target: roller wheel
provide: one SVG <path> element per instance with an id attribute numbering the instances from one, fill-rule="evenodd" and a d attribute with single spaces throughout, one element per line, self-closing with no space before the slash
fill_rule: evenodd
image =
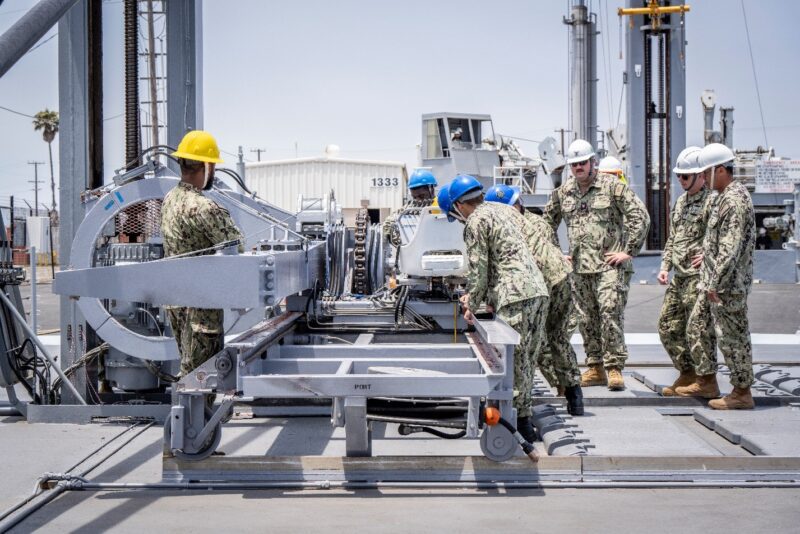
<path id="1" fill-rule="evenodd" d="M 211 435 L 206 441 L 199 451 L 190 453 L 173 449 L 172 454 L 178 459 L 190 461 L 200 461 L 212 455 L 220 443 L 222 431 L 221 421 L 215 427 Z M 164 443 L 168 445 L 171 441 L 171 427 L 172 417 L 167 417 L 164 427 Z M 213 413 L 209 408 L 205 408 L 205 422 L 209 421 Z"/>
<path id="2" fill-rule="evenodd" d="M 480 440 L 481 449 L 485 456 L 489 459 L 496 462 L 503 462 L 513 458 L 519 446 L 511 433 L 502 425 L 488 426 L 481 435 Z"/>

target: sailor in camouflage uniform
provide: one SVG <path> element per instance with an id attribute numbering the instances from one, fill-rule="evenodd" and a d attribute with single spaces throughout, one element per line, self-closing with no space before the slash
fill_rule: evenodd
<path id="1" fill-rule="evenodd" d="M 161 229 L 166 257 L 195 253 L 199 255 L 215 253 L 220 244 L 238 245 L 239 252 L 243 252 L 242 237 L 226 209 L 202 194 L 204 189 L 209 189 L 213 180 L 215 164 L 222 162 L 216 142 L 211 135 L 203 131 L 192 131 L 186 134 L 174 155 L 178 157 L 181 170 L 181 182 L 165 196 L 161 210 Z M 214 355 L 223 349 L 223 310 L 168 306 L 166 309 L 181 358 L 181 376 L 185 376 Z"/>
<path id="2" fill-rule="evenodd" d="M 429 170 L 420 168 L 415 170 L 409 179 L 408 186 L 411 197 L 411 201 L 403 208 L 393 213 L 386 218 L 382 225 L 382 231 L 384 239 L 396 248 L 402 245 L 401 235 L 398 226 L 399 217 L 406 207 L 427 205 L 435 201 L 435 189 L 437 182 L 434 176 Z"/>
<path id="3" fill-rule="evenodd" d="M 747 297 L 752 285 L 756 232 L 754 210 L 750 194 L 744 184 L 733 180 L 735 155 L 727 146 L 717 143 L 705 146 L 700 153 L 699 162 L 712 188 L 719 194 L 713 204 L 708 220 L 702 253 L 702 263 L 699 286 L 708 298 L 719 347 L 730 370 L 730 379 L 733 389 L 731 394 L 710 401 L 708 406 L 714 409 L 752 409 L 754 404 L 750 388 L 753 382 L 752 351 L 747 314 Z M 697 382 L 675 390 L 678 395 L 704 396 L 716 383 L 716 375 L 712 365 L 703 370 L 702 360 L 696 360 Z M 689 329 L 703 328 L 698 323 L 690 322 Z"/>
<path id="4" fill-rule="evenodd" d="M 715 342 L 707 298 L 697 288 L 700 276 L 699 264 L 694 266 L 691 259 L 701 252 L 712 196 L 698 167 L 699 147 L 687 147 L 678 156 L 674 170 L 685 193 L 679 197 L 672 211 L 670 233 L 664 248 L 658 280 L 663 286 L 668 283 L 669 271 L 674 270 L 674 275 L 666 291 L 658 322 L 658 329 L 661 342 L 680 374 L 673 384 L 662 389 L 662 396 L 674 396 L 676 388 L 691 385 L 696 379 L 695 366 L 692 355 L 693 350 L 701 363 L 701 372 L 708 369 L 715 370 L 716 354 Z M 693 338 L 686 335 L 691 313 L 699 327 L 693 330 Z"/>
<path id="5" fill-rule="evenodd" d="M 614 176 L 597 172 L 595 150 L 587 141 L 578 139 L 569 146 L 567 157 L 573 176 L 553 192 L 544 212 L 544 217 L 555 233 L 562 220 L 566 222 L 573 271 L 572 280 L 575 304 L 579 312 L 579 326 L 583 336 L 589 369 L 582 376 L 581 386 L 607 385 L 610 390 L 624 390 L 624 381 L 621 373 L 628 355 L 624 337 L 624 311 L 633 270 L 631 259 L 641 250 L 649 225 L 649 216 L 644 205 L 629 188 Z"/>
<path id="6" fill-rule="evenodd" d="M 546 339 L 538 355 L 532 355 L 548 383 L 559 390 L 559 395 L 564 395 L 567 401 L 567 411 L 572 415 L 583 415 L 584 411 L 583 400 L 576 354 L 570 342 L 569 320 L 574 309 L 569 278 L 570 268 L 560 250 L 554 243 L 554 236 L 551 228 L 541 216 L 525 210 L 520 201 L 519 190 L 506 185 L 495 185 L 487 191 L 486 200 L 505 204 L 524 217 L 523 230 L 528 248 L 542 273 L 550 294 L 545 330 Z"/>
<path id="7" fill-rule="evenodd" d="M 513 404 L 517 411 L 517 429 L 530 442 L 536 437 L 530 420 L 532 391 L 536 355 L 542 344 L 548 301 L 548 293 L 544 279 L 526 245 L 522 229 L 525 220 L 519 213 L 507 206 L 484 201 L 481 184 L 472 176 L 459 175 L 445 189 L 446 199 L 440 191 L 439 207 L 465 224 L 464 236 L 469 262 L 467 293 L 462 300 L 465 320 L 474 322 L 474 312 L 483 302 L 520 335 L 521 340 L 514 352 L 514 386 L 517 391 Z"/>

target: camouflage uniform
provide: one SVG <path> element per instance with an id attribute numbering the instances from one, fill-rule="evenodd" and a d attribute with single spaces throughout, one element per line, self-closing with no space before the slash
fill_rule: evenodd
<path id="1" fill-rule="evenodd" d="M 531 356 L 537 352 L 542 342 L 548 296 L 546 284 L 530 253 L 524 244 L 525 239 L 521 231 L 524 220 L 520 214 L 508 206 L 496 203 L 485 202 L 477 206 L 466 222 L 464 238 L 470 266 L 467 285 L 470 308 L 475 309 L 485 301 L 494 307 L 498 316 L 505 321 L 521 335 L 521 342 L 514 350 L 514 387 L 520 393 L 513 399 L 518 417 L 531 416 L 531 394 L 535 361 Z"/>
<path id="2" fill-rule="evenodd" d="M 715 342 L 707 299 L 698 290 L 700 270 L 691 266 L 692 257 L 701 251 L 710 210 L 711 192 L 705 188 L 693 195 L 684 194 L 679 197 L 672 211 L 670 235 L 664 247 L 661 271 L 675 270 L 666 292 L 659 318 L 658 329 L 660 338 L 676 369 L 682 372 L 696 371 L 696 366 L 708 374 L 714 373 L 716 357 Z M 692 350 L 701 364 L 695 365 Z M 689 324 L 695 324 L 689 335 Z"/>
<path id="3" fill-rule="evenodd" d="M 165 196 L 161 211 L 161 230 L 163 237 L 165 256 L 175 256 L 209 248 L 224 242 L 243 238 L 227 211 L 203 195 L 199 189 L 185 182 L 181 182 Z M 223 348 L 223 310 L 167 306 L 166 309 L 181 358 L 181 376 L 188 374 Z M 239 244 L 239 251 L 243 253 L 243 245 Z M 213 254 L 214 250 L 198 254 Z"/>
<path id="4" fill-rule="evenodd" d="M 756 231 L 753 205 L 749 192 L 742 183 L 735 181 L 720 193 L 713 205 L 708 221 L 708 226 L 703 244 L 704 256 L 699 286 L 702 291 L 716 291 L 722 303 L 709 303 L 715 326 L 715 331 L 720 349 L 731 372 L 730 379 L 732 385 L 739 388 L 747 388 L 753 383 L 752 352 L 747 314 L 747 296 L 751 288 L 753 276 L 753 257 L 755 246 Z"/>
<path id="5" fill-rule="evenodd" d="M 578 367 L 576 354 L 570 342 L 569 321 L 574 310 L 569 279 L 569 267 L 560 250 L 554 243 L 553 231 L 542 217 L 530 212 L 525 212 L 525 233 L 529 250 L 542 273 L 550 292 L 550 296 L 546 322 L 546 340 L 536 360 L 543 375 L 552 387 L 560 386 L 569 387 L 580 384 L 580 372 Z"/>
<path id="6" fill-rule="evenodd" d="M 642 247 L 649 225 L 649 216 L 644 205 L 627 186 L 612 175 L 598 173 L 586 192 L 582 194 L 575 178 L 571 177 L 561 186 L 554 191 L 544 211 L 544 217 L 555 233 L 563 218 L 567 226 L 573 269 L 572 281 L 575 303 L 579 313 L 579 324 L 587 354 L 586 365 L 601 365 L 623 369 L 628 353 L 624 338 L 624 311 L 633 270 L 631 261 L 616 267 L 605 264 L 605 253 L 620 251 L 632 256 L 636 255 Z"/>

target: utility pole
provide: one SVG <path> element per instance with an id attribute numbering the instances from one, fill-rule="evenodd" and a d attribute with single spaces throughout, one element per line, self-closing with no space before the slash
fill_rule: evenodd
<path id="1" fill-rule="evenodd" d="M 261 148 L 257 148 L 255 149 L 251 149 L 250 152 L 252 153 L 256 153 L 257 155 L 257 161 L 259 162 L 261 161 L 260 158 L 262 152 L 266 152 L 266 149 Z"/>
<path id="2" fill-rule="evenodd" d="M 35 214 L 38 218 L 38 200 L 39 184 L 40 182 L 38 178 L 38 166 L 46 164 L 44 162 L 32 161 L 28 161 L 28 164 L 34 166 L 34 180 L 28 182 L 34 184 L 34 189 L 35 197 L 34 208 Z"/>
<path id="3" fill-rule="evenodd" d="M 572 132 L 572 130 L 568 129 L 561 128 L 559 129 L 555 129 L 554 132 L 559 133 L 560 133 L 560 137 L 561 153 L 563 156 L 565 153 L 565 133 L 568 132 Z"/>

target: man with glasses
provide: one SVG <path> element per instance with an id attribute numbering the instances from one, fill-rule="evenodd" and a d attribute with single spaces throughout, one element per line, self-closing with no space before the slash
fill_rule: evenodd
<path id="1" fill-rule="evenodd" d="M 710 211 L 711 192 L 706 187 L 704 173 L 700 172 L 698 158 L 702 148 L 692 146 L 685 148 L 678 156 L 674 170 L 685 192 L 677 200 L 672 211 L 669 237 L 664 248 L 658 282 L 663 285 L 668 285 L 659 317 L 658 329 L 661 342 L 680 374 L 672 385 L 663 388 L 661 392 L 663 396 L 676 396 L 676 390 L 695 383 L 698 375 L 712 373 L 702 387 L 692 389 L 688 394 L 709 398 L 717 397 L 715 339 L 706 295 L 698 290 L 700 275 L 700 262 L 692 259 L 701 254 L 706 227 Z M 688 335 L 687 328 L 690 318 L 701 327 L 692 330 L 692 336 Z M 674 277 L 669 282 L 669 273 L 672 269 Z M 697 363 L 693 359 L 692 352 L 697 357 Z"/>
<path id="2" fill-rule="evenodd" d="M 563 219 L 567 226 L 574 295 L 589 368 L 581 377 L 581 387 L 605 385 L 611 390 L 621 390 L 625 388 L 622 372 L 628 353 L 624 338 L 624 311 L 633 270 L 631 258 L 641 250 L 651 220 L 644 205 L 627 186 L 612 176 L 596 172 L 597 159 L 592 144 L 578 138 L 569 146 L 566 156 L 573 176 L 553 192 L 544 212 L 544 217 L 555 232 Z"/>
<path id="3" fill-rule="evenodd" d="M 703 148 L 698 156 L 699 167 L 705 174 L 709 184 L 718 194 L 712 206 L 698 263 L 702 262 L 698 287 L 708 300 L 718 344 L 730 372 L 730 381 L 734 389 L 730 394 L 709 402 L 709 408 L 722 410 L 737 409 L 754 409 L 754 403 L 750 388 L 753 382 L 752 351 L 747 314 L 747 298 L 753 281 L 753 259 L 756 235 L 754 210 L 750 193 L 742 182 L 734 180 L 735 153 L 724 144 L 712 143 Z M 704 369 L 696 368 L 697 378 L 693 384 L 675 389 L 679 396 L 693 396 L 712 388 L 716 380 L 715 363 Z M 688 334 L 707 328 L 705 321 L 697 321 L 694 313 L 688 325 Z M 695 358 L 695 364 L 701 363 Z"/>

